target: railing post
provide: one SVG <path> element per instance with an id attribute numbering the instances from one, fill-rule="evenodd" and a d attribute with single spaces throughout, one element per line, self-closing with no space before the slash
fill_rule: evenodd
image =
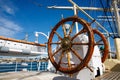
<path id="1" fill-rule="evenodd" d="M 32 71 L 32 60 L 31 63 L 30 71 Z"/>
<path id="2" fill-rule="evenodd" d="M 16 60 L 15 71 L 16 73 L 17 71 L 17 64 L 18 64 Z"/>
<path id="3" fill-rule="evenodd" d="M 40 62 L 38 62 L 38 66 L 36 67 L 38 67 L 38 71 L 40 71 Z"/>

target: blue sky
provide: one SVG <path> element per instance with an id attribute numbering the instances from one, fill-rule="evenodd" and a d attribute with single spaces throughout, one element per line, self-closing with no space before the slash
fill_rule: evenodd
<path id="1" fill-rule="evenodd" d="M 34 38 L 33 36 L 35 31 L 45 32 L 43 33 L 47 34 L 51 29 L 51 27 L 53 27 L 56 23 L 56 22 L 60 20 L 61 16 L 64 12 L 53 10 L 47 9 L 48 4 L 49 5 L 53 5 L 61 3 L 61 2 L 68 3 L 68 1 L 67 0 L 63 1 L 55 1 L 54 3 L 54 0 L 0 0 L 0 28 L 1 32 L 0 34 L 1 36 L 10 37 L 18 39 L 24 39 L 25 34 L 28 33 L 30 41 L 34 41 L 35 40 L 30 38 Z M 40 8 L 39 4 L 42 5 Z M 42 37 L 44 38 L 43 35 Z"/>
<path id="2" fill-rule="evenodd" d="M 30 41 L 34 41 L 35 39 L 34 32 L 36 31 L 40 32 L 44 32 L 46 34 L 51 31 L 51 28 L 55 26 L 55 24 L 61 20 L 61 15 L 63 14 L 65 18 L 71 16 L 73 16 L 73 11 L 71 10 L 61 10 L 51 9 L 47 9 L 47 6 L 55 6 L 53 5 L 60 6 L 72 6 L 71 3 L 68 2 L 68 0 L 0 0 L 0 31 L 0 36 L 11 37 L 11 38 L 20 39 L 24 39 L 25 34 L 27 33 L 29 35 L 28 40 Z M 80 6 L 93 6 L 100 7 L 100 2 L 96 0 L 92 0 L 88 2 L 88 0 L 72 0 L 75 2 Z M 104 13 L 93 11 L 95 12 L 86 11 L 95 18 L 98 16 L 104 15 L 102 14 Z M 39 40 L 40 38 L 39 42 L 42 43 L 47 42 L 46 38 L 44 36 L 40 35 Z M 89 22 L 91 21 L 84 15 L 79 12 L 79 16 L 83 18 Z M 108 25 L 106 25 L 106 30 L 107 28 L 109 29 Z"/>
<path id="3" fill-rule="evenodd" d="M 60 10 L 60 11 L 53 10 L 51 9 L 47 9 L 47 6 L 52 5 L 56 5 L 60 4 L 63 5 L 60 3 L 66 4 L 66 5 L 70 3 L 66 0 L 59 1 L 51 0 L 0 0 L 0 28 L 1 32 L 0 35 L 2 36 L 14 38 L 19 39 L 24 39 L 25 34 L 28 33 L 29 37 L 29 38 L 30 41 L 34 41 L 34 32 L 37 31 L 44 32 L 46 34 L 51 30 L 51 26 L 52 28 L 61 18 L 61 14 L 68 14 L 69 12 L 70 11 L 66 12 L 65 10 L 65 12 Z M 40 8 L 39 4 L 42 5 Z M 44 38 L 43 35 L 42 37 Z"/>

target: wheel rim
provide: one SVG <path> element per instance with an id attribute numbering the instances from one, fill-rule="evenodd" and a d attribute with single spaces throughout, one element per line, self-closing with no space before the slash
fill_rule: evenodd
<path id="1" fill-rule="evenodd" d="M 50 36 L 48 42 L 48 54 L 50 59 L 52 63 L 56 69 L 57 70 L 64 73 L 71 74 L 77 72 L 86 66 L 90 69 L 91 68 L 87 66 L 87 65 L 89 61 L 90 60 L 93 53 L 94 47 L 94 39 L 93 32 L 91 28 L 86 21 L 82 19 L 75 16 L 71 17 L 64 19 L 59 22 L 58 23 L 52 30 L 50 34 Z M 88 46 L 88 50 L 86 51 L 86 55 L 83 57 L 82 58 L 80 54 L 79 56 L 79 54 L 76 50 L 76 49 L 72 48 L 76 45 L 78 46 L 82 45 L 86 45 Z M 88 42 L 86 43 L 74 42 L 76 38 L 77 37 L 82 34 L 85 34 L 83 33 L 87 33 L 88 37 Z M 71 33 L 72 35 L 73 29 L 72 31 L 73 25 L 76 22 L 78 22 L 78 24 L 82 25 L 82 29 L 76 34 L 72 36 Z M 70 54 L 71 54 L 77 57 L 77 60 L 81 61 L 79 62 L 81 63 L 76 64 L 72 64 L 72 61 L 70 57 L 71 57 Z M 63 27 L 64 23 L 69 23 L 72 22 L 70 28 L 69 33 L 65 32 L 65 28 Z M 61 34 L 60 36 L 58 29 L 61 27 L 63 31 L 62 30 L 63 34 L 63 37 L 61 37 Z M 58 45 L 54 48 L 56 48 L 56 51 L 52 51 L 53 47 L 52 45 Z M 55 42 L 54 38 L 56 35 L 58 38 Z M 62 61 L 65 57 L 67 63 L 66 63 Z M 64 67 L 63 65 L 68 65 Z"/>
<path id="2" fill-rule="evenodd" d="M 95 29 L 93 29 L 94 36 L 95 38 L 95 34 L 99 36 L 97 37 L 101 38 L 98 40 L 94 40 L 96 41 L 95 45 L 99 46 L 103 45 L 101 46 L 104 46 L 104 49 L 100 52 L 102 53 L 102 57 L 101 58 L 103 64 L 104 62 L 108 56 L 109 50 L 109 48 L 108 43 L 106 38 L 102 33 Z"/>

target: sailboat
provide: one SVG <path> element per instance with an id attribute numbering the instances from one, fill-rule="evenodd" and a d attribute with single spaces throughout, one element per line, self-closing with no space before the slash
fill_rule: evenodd
<path id="1" fill-rule="evenodd" d="M 38 51 L 41 50 L 36 48 L 45 47 L 45 45 L 36 43 L 29 42 L 18 40 L 13 39 L 9 38 L 5 38 L 1 37 L 0 40 L 1 38 L 1 54 L 9 55 L 11 54 L 12 55 L 25 55 L 30 56 L 30 55 L 32 56 L 36 54 L 37 55 L 38 55 L 43 51 Z M 88 80 L 92 79 L 96 77 L 97 76 L 98 78 L 95 80 L 99 79 L 100 80 L 104 80 L 108 79 L 109 80 L 111 78 L 111 74 L 114 75 L 116 75 L 116 74 L 116 72 L 110 73 L 108 71 L 108 75 L 110 76 L 104 76 L 104 73 L 102 77 L 101 70 L 102 72 L 105 71 L 101 69 L 105 68 L 104 65 L 101 65 L 102 63 L 100 59 L 102 58 L 96 58 L 100 56 L 99 54 L 100 52 L 97 46 L 98 56 L 97 54 L 96 56 L 97 52 L 95 52 L 94 59 L 91 60 L 89 64 L 90 66 L 89 68 L 88 64 L 85 64 L 86 67 L 82 69 L 83 70 L 79 73 L 76 74 L 78 74 L 77 77 L 79 79 L 83 79 L 87 80 L 88 79 Z M 93 23 L 95 22 L 101 29 L 105 31 L 106 32 L 102 34 L 107 34 L 107 37 L 112 34 L 114 35 L 116 43 L 117 48 L 115 49 L 117 49 L 116 54 L 117 52 L 117 59 L 115 60 L 119 61 L 119 54 L 120 56 L 119 47 L 119 41 L 120 43 L 119 35 L 120 37 L 119 33 L 115 34 L 117 33 L 115 32 L 114 34 L 114 32 L 110 34 L 110 33 L 93 18 L 84 11 L 85 10 L 93 10 L 110 11 L 110 8 L 109 10 L 104 8 L 105 9 L 99 8 L 92 8 L 80 7 L 75 3 L 71 0 L 69 0 L 73 5 L 73 7 L 62 7 L 56 6 L 48 7 L 49 8 L 69 9 L 73 9 L 74 10 L 74 14 L 77 15 L 77 10 L 79 10 L 83 13 L 93 21 Z M 119 15 L 118 14 L 120 9 L 116 8 L 117 7 L 116 5 L 118 4 L 114 4 L 114 6 L 111 10 L 115 12 L 116 15 L 114 16 L 117 18 L 116 21 L 118 23 L 117 28 L 118 26 L 118 32 L 119 32 L 120 32 L 119 17 Z M 67 77 L 59 77 L 55 75 L 55 76 L 51 78 L 54 80 L 56 80 L 62 78 L 67 78 L 71 80 L 77 79 L 73 78 L 68 78 L 68 76 L 70 77 L 74 76 L 74 73 L 73 75 L 71 71 L 69 75 L 65 74 L 66 75 L 63 75 Z M 71 46 L 67 45 L 69 44 L 67 43 L 63 40 L 62 42 L 62 46 L 66 49 L 70 49 Z M 73 66 L 77 64 L 70 64 L 69 59 L 68 62 L 64 62 L 62 63 L 61 61 L 57 62 L 62 64 L 62 65 L 66 65 L 66 63 L 69 63 L 68 67 L 69 66 L 73 65 Z M 54 51 L 58 51 L 57 52 L 55 52 L 52 56 L 52 57 L 58 52 L 60 51 L 59 46 L 57 46 L 56 50 L 52 50 Z M 71 68 L 68 68 L 68 72 L 66 69 L 62 68 L 64 69 L 60 71 L 63 72 L 64 72 L 64 70 L 67 72 L 65 73 L 69 73 L 69 70 L 73 69 Z M 44 77 L 42 78 L 47 78 L 43 76 L 51 76 L 49 75 L 53 73 L 46 74 L 41 75 Z M 54 44 L 59 44 L 59 41 L 55 43 L 50 43 L 50 42 L 48 43 L 49 45 Z M 63 38 L 66 40 L 66 38 L 70 44 L 72 43 L 70 42 L 69 42 L 69 38 L 67 37 Z M 56 69 L 60 70 L 58 69 L 62 66 L 60 65 L 58 65 Z M 86 51 L 88 47 L 86 46 L 85 45 L 84 51 Z M 61 39 L 57 33 L 57 32 L 54 31 L 53 34 L 56 33 L 60 39 Z M 79 30 L 76 26 L 76 34 Z M 115 79 L 116 76 L 113 76 L 112 77 L 112 79 Z M 118 0 L 114 0 L 113 3 L 117 3 L 116 1 Z M 108 60 L 109 61 L 105 60 L 109 63 L 110 62 L 111 64 L 111 59 L 110 61 Z M 92 73 L 91 67 L 92 67 L 94 71 Z M 80 39 L 81 36 L 79 36 L 78 38 L 80 41 L 81 37 Z M 76 53 L 73 49 L 73 53 L 74 53 L 78 54 Z M 58 59 L 55 59 L 55 61 L 56 61 L 60 58 L 56 58 Z M 63 74 L 59 72 L 58 72 L 58 74 Z M 117 75 L 118 75 L 119 75 L 120 74 L 120 73 L 117 73 Z M 56 63 L 54 63 L 52 64 L 56 65 Z M 74 72 L 78 70 L 74 70 L 73 70 Z M 118 78 L 117 79 L 119 79 L 119 76 L 116 77 Z M 86 41 L 88 40 L 86 37 L 85 39 L 87 39 Z M 9 48 L 9 44 L 11 45 Z M 52 61 L 54 62 L 54 60 L 50 60 Z M 97 67 L 95 67 L 96 65 L 97 63 Z M 85 76 L 89 76 L 89 78 L 87 77 Z M 82 35 L 85 37 L 87 36 Z M 20 47 L 17 49 L 15 48 Z M 104 18 L 103 15 L 102 18 Z M 78 48 L 77 48 L 78 50 L 80 49 Z M 60 55 L 56 56 L 58 57 Z M 106 65 L 109 66 L 109 64 Z M 109 37 L 108 40 L 109 42 Z M 6 44 L 7 41 L 7 46 Z M 110 54 L 109 56 L 111 57 Z M 95 61 L 96 63 L 93 62 Z M 106 15 L 105 17 L 107 17 Z M 5 43 L 5 47 L 4 45 Z M 10 54 L 8 54 L 9 52 Z M 91 73 L 90 71 L 91 69 Z M 100 77 L 98 77 L 99 75 Z M 119 1 L 118 2 L 119 4 Z M 70 47 L 67 47 L 68 46 Z M 57 49 L 58 47 L 58 50 Z M 110 51 L 111 53 L 111 50 Z M 67 53 L 66 54 L 67 56 Z M 113 62 L 113 59 L 112 60 Z M 81 61 L 82 63 L 82 60 Z M 92 63 L 94 64 L 91 64 Z M 74 66 L 73 68 L 74 69 Z"/>
<path id="2" fill-rule="evenodd" d="M 0 55 L 3 56 L 35 56 L 43 54 L 47 53 L 46 52 L 46 45 L 45 44 L 41 44 L 33 42 L 30 42 L 22 40 L 18 40 L 10 38 L 6 38 L 2 36 L 0 36 Z"/>

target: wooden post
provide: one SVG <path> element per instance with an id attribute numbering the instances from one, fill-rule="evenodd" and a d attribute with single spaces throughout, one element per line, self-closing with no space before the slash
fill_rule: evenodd
<path id="1" fill-rule="evenodd" d="M 115 45 L 116 49 L 117 59 L 120 60 L 120 38 L 115 38 L 114 41 L 115 41 Z"/>

